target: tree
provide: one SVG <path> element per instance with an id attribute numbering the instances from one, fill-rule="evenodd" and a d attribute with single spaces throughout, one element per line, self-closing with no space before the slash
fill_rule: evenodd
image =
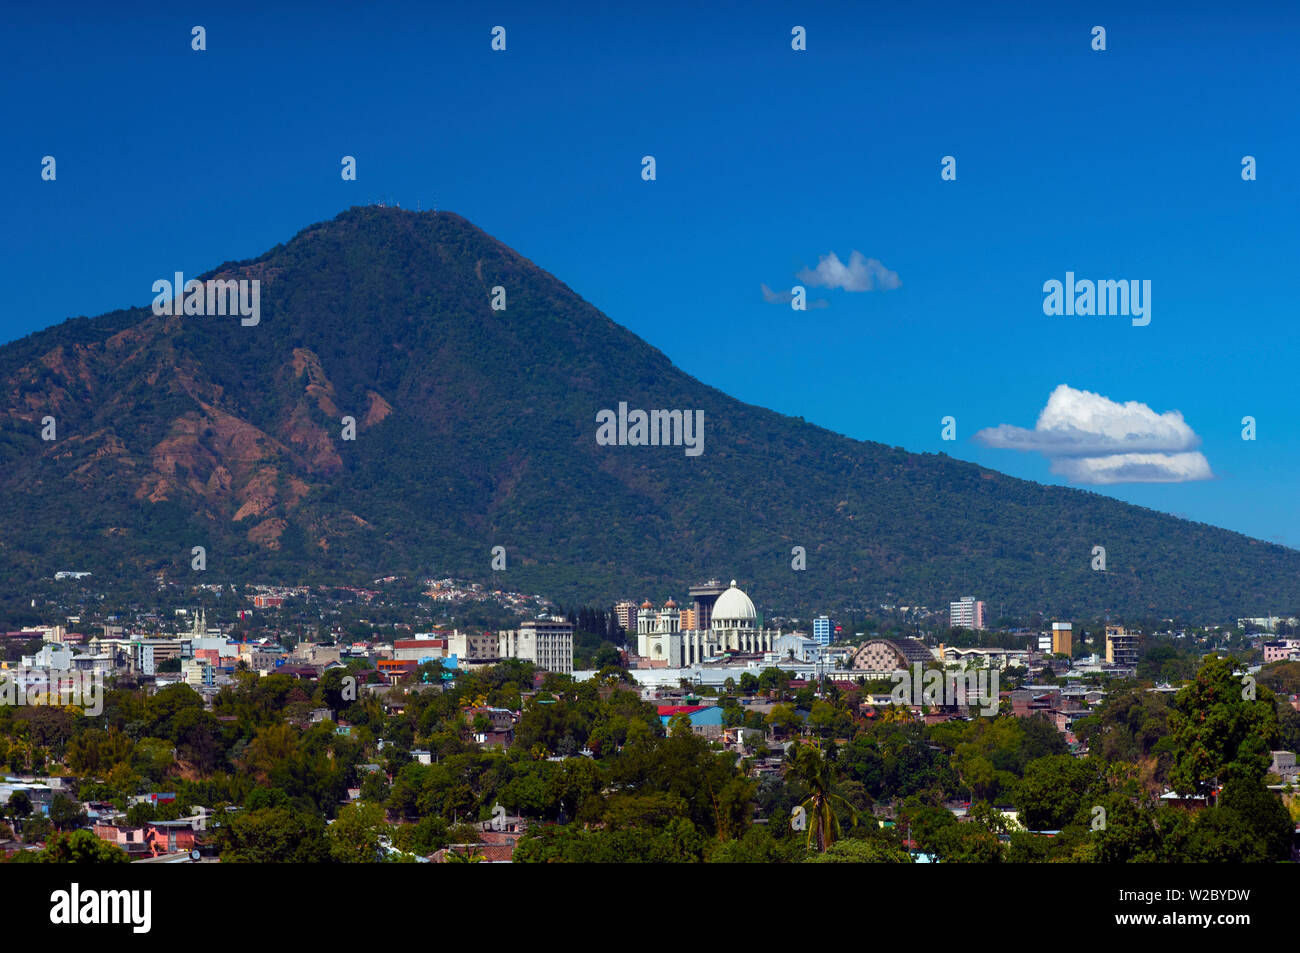
<path id="1" fill-rule="evenodd" d="M 1021 815 L 1022 822 L 1028 830 L 1060 830 L 1073 821 L 1082 809 L 1091 807 L 1109 789 L 1098 763 L 1092 759 L 1079 760 L 1070 755 L 1052 755 L 1029 763 L 1026 767 L 1024 777 L 1015 788 L 1014 802 Z"/>
<path id="2" fill-rule="evenodd" d="M 65 863 L 82 864 L 127 863 L 129 859 L 127 853 L 117 846 L 102 840 L 90 831 L 79 830 L 69 833 L 56 833 L 51 836 L 44 849 L 35 854 L 35 863 Z"/>
<path id="3" fill-rule="evenodd" d="M 53 826 L 47 817 L 40 815 L 36 815 L 22 822 L 22 829 L 23 841 L 29 844 L 45 840 L 50 837 L 53 832 Z"/>
<path id="4" fill-rule="evenodd" d="M 118 763 L 129 762 L 134 744 L 130 737 L 116 727 L 110 727 L 107 731 L 96 728 L 84 730 L 72 738 L 68 745 L 65 764 L 74 772 L 83 776 L 102 776 Z"/>
<path id="5" fill-rule="evenodd" d="M 715 751 L 708 740 L 691 732 L 681 732 L 664 739 L 645 738 L 629 742 L 622 753 L 611 765 L 611 780 L 616 788 L 642 795 L 657 792 L 673 795 L 686 801 L 693 830 L 726 838 L 740 835 L 748 823 L 756 787 L 738 770 L 734 755 Z"/>
<path id="6" fill-rule="evenodd" d="M 884 770 L 884 762 L 877 744 L 874 739 L 860 732 L 839 753 L 839 763 L 849 778 L 861 783 L 872 797 L 878 797 L 882 790 Z"/>
<path id="7" fill-rule="evenodd" d="M 319 679 L 317 689 L 322 704 L 336 712 L 347 708 L 356 699 L 355 678 L 347 669 L 336 668 L 325 671 Z"/>
<path id="8" fill-rule="evenodd" d="M 834 843 L 823 852 L 807 857 L 804 862 L 837 863 L 911 863 L 912 859 L 908 852 L 900 847 L 876 839 L 846 839 Z"/>
<path id="9" fill-rule="evenodd" d="M 803 726 L 803 722 L 792 705 L 786 704 L 776 704 L 765 719 L 768 725 L 776 732 L 787 735 L 797 734 Z"/>
<path id="10" fill-rule="evenodd" d="M 1289 705 L 1282 705 L 1279 717 L 1279 742 L 1282 749 L 1300 754 L 1300 712 Z"/>
<path id="11" fill-rule="evenodd" d="M 1155 752 L 1156 745 L 1168 735 L 1170 707 L 1163 694 L 1147 691 L 1144 686 L 1133 684 L 1111 691 L 1098 711 L 1075 722 L 1075 734 L 1087 744 L 1091 753 L 1107 761 L 1122 760 L 1136 762 Z"/>
<path id="12" fill-rule="evenodd" d="M 1225 784 L 1217 806 L 1206 809 L 1198 815 L 1188 846 L 1188 860 L 1200 862 L 1262 863 L 1284 861 L 1289 858 L 1294 825 L 1286 809 L 1278 798 L 1264 786 L 1259 777 L 1235 776 Z"/>
<path id="13" fill-rule="evenodd" d="M 1231 763 L 1237 760 L 1243 743 L 1252 738 L 1269 747 L 1278 740 L 1278 727 L 1273 693 L 1265 687 L 1251 685 L 1235 674 L 1237 665 L 1234 659 L 1214 656 L 1205 659 L 1194 681 L 1178 692 L 1169 719 L 1176 757 L 1169 776 L 1176 791 L 1183 794 L 1205 794 L 1211 780 L 1219 777 Z"/>
<path id="14" fill-rule="evenodd" d="M 449 843 L 446 821 L 437 815 L 432 815 L 412 824 L 399 825 L 394 832 L 394 844 L 399 850 L 424 856 L 432 854 Z"/>
<path id="15" fill-rule="evenodd" d="M 327 861 L 332 857 L 323 822 L 319 817 L 297 811 L 288 807 L 262 809 L 240 813 L 219 829 L 218 839 L 221 862 L 284 863 L 307 863 Z"/>
<path id="16" fill-rule="evenodd" d="M 689 818 L 675 817 L 662 829 L 651 831 L 638 828 L 615 830 L 585 829 L 579 825 L 544 825 L 532 828 L 519 839 L 513 856 L 514 862 L 585 863 L 643 863 L 698 862 L 703 856 L 704 840 Z"/>
<path id="17" fill-rule="evenodd" d="M 132 827 L 139 827 L 156 819 L 157 812 L 152 803 L 148 801 L 140 801 L 128 807 L 126 814 L 127 824 Z"/>
<path id="18" fill-rule="evenodd" d="M 80 827 L 86 823 L 87 815 L 79 803 L 62 794 L 56 794 L 52 800 L 49 810 L 49 818 L 52 825 L 59 831 L 66 831 Z"/>
<path id="19" fill-rule="evenodd" d="M 32 805 L 30 797 L 26 791 L 19 790 L 12 793 L 7 803 L 7 809 L 10 817 L 19 818 L 24 818 L 30 815 L 32 810 Z"/>
<path id="20" fill-rule="evenodd" d="M 689 806 L 686 800 L 679 796 L 657 792 L 642 795 L 628 794 L 615 794 L 606 802 L 603 818 L 606 827 L 611 830 L 632 828 L 663 829 L 672 818 L 688 816 Z"/>
<path id="21" fill-rule="evenodd" d="M 568 811 L 570 817 L 577 815 L 587 800 L 597 797 L 604 785 L 604 778 L 601 767 L 591 759 L 584 757 L 569 757 L 560 764 L 559 770 L 552 774 L 548 792 L 561 811 Z"/>
<path id="22" fill-rule="evenodd" d="M 176 744 L 177 758 L 187 762 L 203 776 L 209 775 L 224 758 L 220 724 L 212 713 L 197 708 L 186 708 L 175 715 L 171 724 L 172 737 Z"/>
<path id="23" fill-rule="evenodd" d="M 1133 797 L 1117 791 L 1110 791 L 1095 799 L 1095 806 L 1104 810 L 1105 826 L 1092 832 L 1078 848 L 1076 859 L 1105 863 L 1146 863 L 1177 859 L 1166 855 L 1168 849 L 1162 842 L 1167 839 L 1155 827 L 1157 813 Z"/>
<path id="24" fill-rule="evenodd" d="M 821 751 L 812 746 L 799 746 L 789 772 L 810 791 L 802 803 L 807 819 L 807 841 L 809 845 L 815 843 L 817 851 L 821 853 L 834 843 L 840 832 L 840 824 L 832 802 L 838 801 L 849 809 L 853 824 L 857 825 L 857 813 L 849 802 L 834 792 L 836 778 L 833 765 L 822 756 Z"/>
<path id="25" fill-rule="evenodd" d="M 767 827 L 755 825 L 746 830 L 743 836 L 715 843 L 708 851 L 706 859 L 709 863 L 760 864 L 791 862 L 801 859 L 805 852 L 796 841 L 775 839 Z"/>
<path id="26" fill-rule="evenodd" d="M 847 712 L 828 701 L 819 699 L 812 703 L 809 720 L 810 724 L 821 737 L 844 736 L 851 734 L 853 725 L 852 718 Z"/>
<path id="27" fill-rule="evenodd" d="M 384 809 L 377 804 L 365 803 L 343 807 L 327 831 L 330 853 L 334 860 L 343 863 L 370 863 L 382 861 L 384 856 L 382 842 L 390 837 L 392 830 L 386 822 Z"/>

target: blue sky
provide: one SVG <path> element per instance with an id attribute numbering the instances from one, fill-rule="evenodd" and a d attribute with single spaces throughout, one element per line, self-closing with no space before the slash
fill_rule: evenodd
<path id="1" fill-rule="evenodd" d="M 1297 148 L 1300 10 L 1281 3 L 1228 12 L 1208 5 L 1050 4 L 749 4 L 520 4 L 302 5 L 273 12 L 230 4 L 13 9 L 0 42 L 3 200 L 0 341 L 76 316 L 149 303 L 154 278 L 260 254 L 308 224 L 376 199 L 457 211 L 536 262 L 703 381 L 739 397 L 858 438 L 949 454 L 1039 482 L 1066 483 L 1043 455 L 978 445 L 971 435 L 1003 423 L 1031 429 L 1058 384 L 1184 416 L 1214 479 L 1086 487 L 1143 505 L 1300 547 L 1300 403 L 1295 396 L 1295 284 L 1300 272 L 1300 189 L 1290 166 Z M 1152 323 L 1134 328 L 1127 318 L 1044 316 L 1042 283 L 1069 271 L 1081 278 L 1151 280 Z M 864 292 L 808 288 L 830 306 L 801 313 L 764 301 L 759 285 L 789 290 L 798 272 L 833 252 L 846 263 L 854 250 L 898 274 L 902 287 Z M 340 180 L 341 156 L 358 158 L 357 182 Z M 491 27 L 507 27 L 507 52 L 490 50 Z M 807 27 L 807 52 L 790 50 L 792 26 Z M 1258 181 L 1241 181 L 1242 156 L 1257 157 Z M 43 155 L 57 157 L 57 181 L 40 181 Z M 642 182 L 640 158 L 656 156 L 658 180 Z M 207 51 L 190 50 L 190 28 L 207 28 Z M 957 158 L 957 181 L 940 180 L 942 156 Z M 944 415 L 956 417 L 958 441 L 939 439 Z M 1092 26 L 1107 28 L 1107 51 L 1091 50 Z M 1258 439 L 1240 439 L 1244 415 L 1257 418 Z"/>

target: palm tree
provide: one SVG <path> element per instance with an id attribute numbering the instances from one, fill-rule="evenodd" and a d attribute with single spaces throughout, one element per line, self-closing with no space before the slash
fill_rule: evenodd
<path id="1" fill-rule="evenodd" d="M 820 750 L 813 746 L 801 746 L 793 760 L 792 769 L 796 778 L 806 784 L 810 794 L 801 804 L 809 817 L 807 842 L 810 847 L 815 834 L 818 852 L 823 852 L 834 843 L 840 832 L 840 824 L 834 810 L 833 801 L 838 800 L 850 809 L 853 826 L 857 825 L 857 814 L 848 801 L 833 791 L 836 781 L 833 764 L 823 757 Z"/>

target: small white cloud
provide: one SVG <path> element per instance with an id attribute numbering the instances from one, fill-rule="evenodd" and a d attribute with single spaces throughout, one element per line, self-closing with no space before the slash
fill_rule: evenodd
<path id="1" fill-rule="evenodd" d="M 1066 457 L 1053 459 L 1051 471 L 1075 483 L 1098 485 L 1125 483 L 1177 483 L 1212 479 L 1213 475 L 1206 458 L 1199 452 L 1170 454 L 1118 454 L 1094 457 Z"/>
<path id="2" fill-rule="evenodd" d="M 899 276 L 874 258 L 867 258 L 854 249 L 846 266 L 834 252 L 820 257 L 816 269 L 804 268 L 795 275 L 805 285 L 817 287 L 838 288 L 852 292 L 895 289 L 901 286 Z"/>
<path id="3" fill-rule="evenodd" d="M 1205 456 L 1194 450 L 1201 442 L 1177 410 L 1158 414 L 1147 405 L 1136 401 L 1118 403 L 1096 393 L 1073 389 L 1063 383 L 1053 391 L 1033 430 L 1005 424 L 979 431 L 973 439 L 988 447 L 1040 452 L 1052 461 L 1052 472 L 1076 483 L 1093 484 L 1183 482 L 1214 478 Z"/>

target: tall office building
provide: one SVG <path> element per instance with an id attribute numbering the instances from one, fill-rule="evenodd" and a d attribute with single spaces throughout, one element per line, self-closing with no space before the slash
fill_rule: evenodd
<path id="1" fill-rule="evenodd" d="M 689 592 L 693 605 L 695 629 L 704 631 L 711 630 L 713 606 L 721 595 L 729 588 L 717 579 L 712 579 L 705 583 L 690 587 Z"/>
<path id="2" fill-rule="evenodd" d="M 826 646 L 830 645 L 834 637 L 835 625 L 834 621 L 825 615 L 816 617 L 813 621 L 813 641 L 822 646 Z"/>
<path id="3" fill-rule="evenodd" d="M 1066 622 L 1053 622 L 1052 627 L 1051 650 L 1053 654 L 1063 654 L 1070 657 L 1073 653 L 1072 636 L 1072 623 Z"/>
<path id="4" fill-rule="evenodd" d="M 950 625 L 954 628 L 961 628 L 973 630 L 983 630 L 985 626 L 985 603 L 977 600 L 972 596 L 965 596 L 959 601 L 950 603 Z"/>
<path id="5" fill-rule="evenodd" d="M 1138 661 L 1138 633 L 1128 633 L 1124 626 L 1107 625 L 1105 629 L 1106 649 L 1106 660 L 1108 664 L 1130 669 L 1135 669 Z"/>
<path id="6" fill-rule="evenodd" d="M 626 633 L 636 633 L 636 623 L 637 603 L 630 601 L 624 601 L 618 603 L 612 608 L 618 623 Z"/>

